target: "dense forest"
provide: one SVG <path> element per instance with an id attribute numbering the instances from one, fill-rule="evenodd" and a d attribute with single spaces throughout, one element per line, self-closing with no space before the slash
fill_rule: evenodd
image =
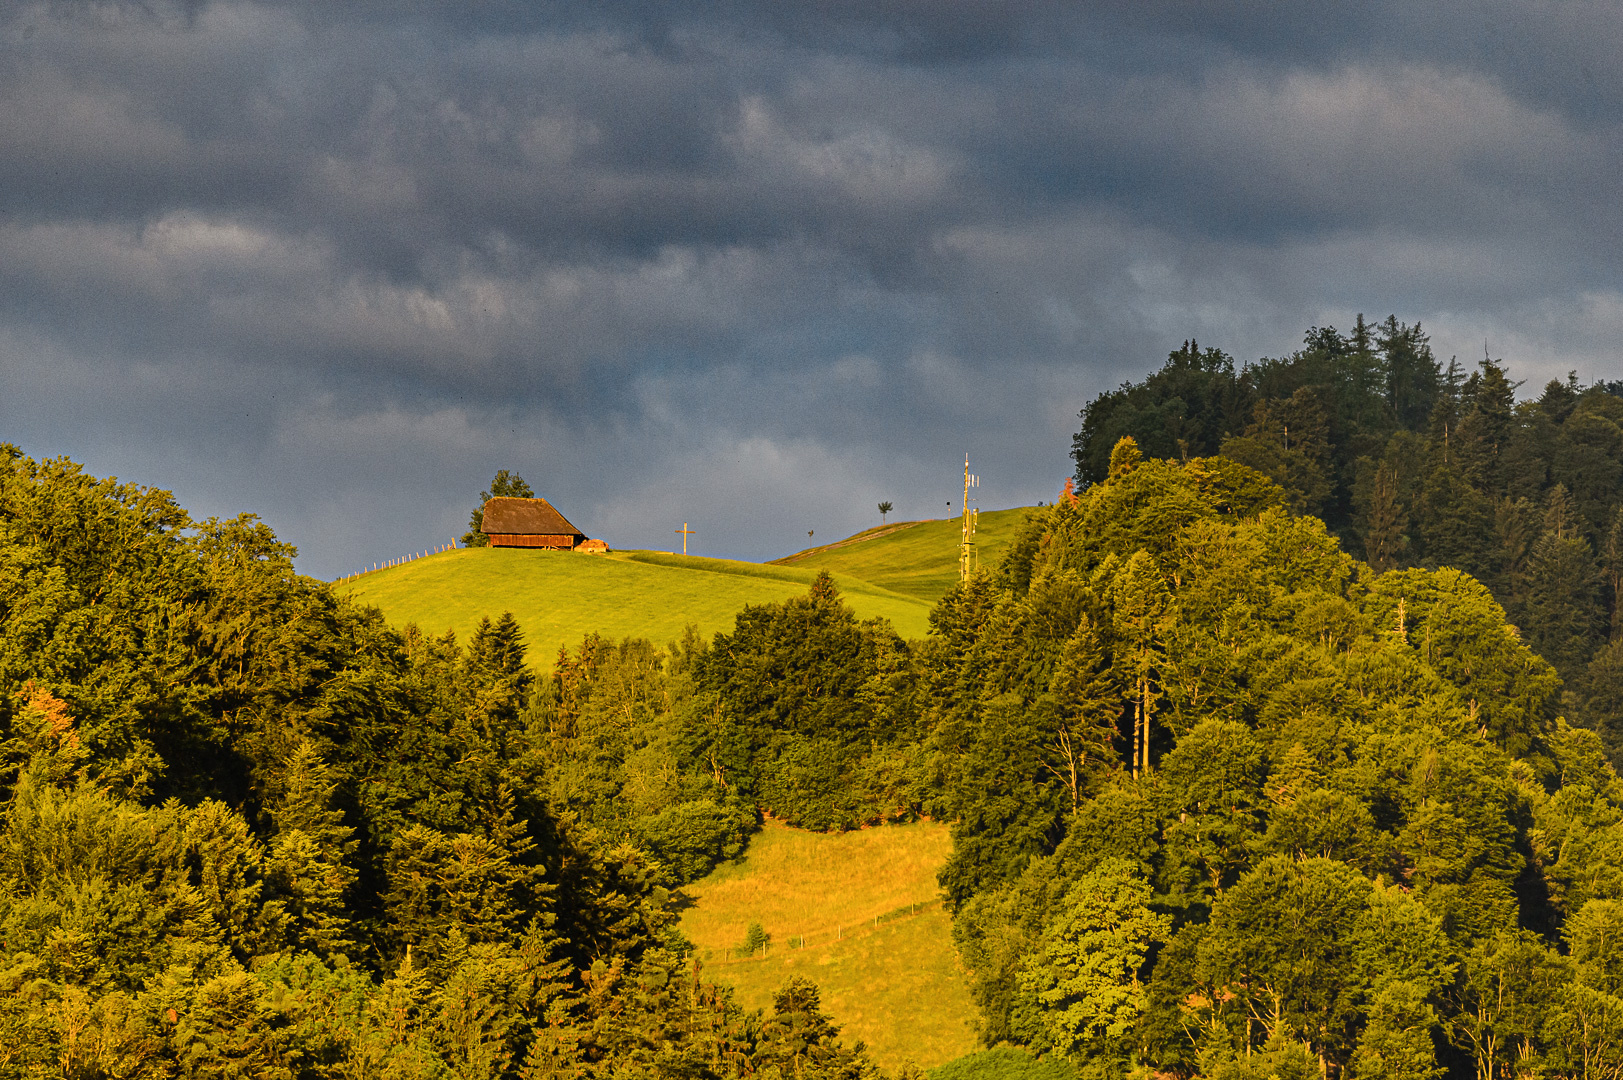
<path id="1" fill-rule="evenodd" d="M 1523 643 L 1486 587 L 1454 568 L 1374 570 L 1346 555 L 1320 520 L 1288 512 L 1286 492 L 1224 457 L 1145 461 L 1127 438 L 1119 440 L 1098 483 L 1038 514 L 997 577 L 980 580 L 944 601 L 929 645 L 956 662 L 937 666 L 932 725 L 957 842 L 942 884 L 957 908 L 955 931 L 984 1013 L 986 1037 L 1069 1054 L 1102 1076 L 1145 1065 L 1161 1072 L 1206 1076 L 1617 1077 L 1623 1061 L 1623 791 L 1597 736 L 1560 716 L 1560 675 Z"/>
<path id="2" fill-rule="evenodd" d="M 769 1015 L 746 1013 L 706 979 L 674 927 L 671 889 L 740 850 L 756 813 L 709 764 L 690 770 L 707 714 L 695 708 L 691 652 L 588 640 L 547 679 L 537 679 L 511 617 L 484 622 L 468 642 L 399 631 L 292 569 L 291 550 L 254 518 L 193 523 L 167 493 L 88 477 L 69 461 L 35 462 L 6 445 L 0 457 L 0 1077 L 320 1077 L 863 1076 L 874 1072 L 859 1048 L 841 1044 L 810 983 L 785 985 Z"/>
<path id="3" fill-rule="evenodd" d="M 1145 380 L 1099 396 L 1088 405 L 1072 447 L 1080 485 L 1103 481 L 1112 448 L 1122 436 L 1132 437 L 1147 456 L 1179 460 L 1218 454 L 1261 470 L 1281 485 L 1292 510 L 1321 517 L 1349 551 L 1360 553 L 1373 569 L 1452 567 L 1470 574 L 1489 588 L 1526 641 L 1563 676 L 1562 708 L 1570 719 L 1601 731 L 1616 765 L 1623 759 L 1623 382 L 1550 381 L 1538 397 L 1520 401 L 1503 365 L 1486 357 L 1467 373 L 1455 359 L 1441 365 L 1421 328 L 1390 317 L 1375 327 L 1359 316 L 1351 335 L 1314 327 L 1297 353 L 1237 368 L 1225 353 L 1188 342 Z"/>
<path id="4" fill-rule="evenodd" d="M 1623 1079 L 1623 786 L 1607 757 L 1618 732 L 1607 704 L 1611 537 L 1623 448 L 1603 438 L 1623 404 L 1608 388 L 1555 384 L 1536 403 L 1517 405 L 1501 367 L 1439 370 L 1418 330 L 1389 322 L 1347 338 L 1316 330 L 1301 355 L 1244 369 L 1191 345 L 1154 376 L 1090 404 L 1076 447 L 1081 486 L 1029 515 L 1004 561 L 944 597 L 922 642 L 855 616 L 826 576 L 804 596 L 740 611 L 731 632 L 667 643 L 588 637 L 538 670 L 512 617 L 493 614 L 467 642 L 397 629 L 292 570 L 291 551 L 254 518 L 193 523 L 166 493 L 90 478 L 70 463 L 0 453 L 0 1076 L 858 1077 L 875 1075 L 861 1048 L 843 1044 L 810 983 L 790 982 L 767 1014 L 745 1012 L 709 982 L 673 923 L 683 886 L 743 850 L 763 813 L 812 829 L 843 829 L 927 815 L 951 823 L 954 848 L 940 877 L 987 1044 L 1023 1047 L 1089 1077 Z M 1579 645 L 1560 653 L 1555 585 L 1590 589 Z"/>

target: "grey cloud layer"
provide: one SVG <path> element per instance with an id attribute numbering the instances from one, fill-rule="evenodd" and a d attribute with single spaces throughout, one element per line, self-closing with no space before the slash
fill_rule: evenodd
<path id="1" fill-rule="evenodd" d="M 829 2 L 593 5 L 285 4 L 10 5 L 0 29 L 0 438 L 166 487 L 202 513 L 258 509 L 304 550 L 301 566 L 327 575 L 448 537 L 493 469 L 513 466 L 616 544 L 664 544 L 670 516 L 704 521 L 711 552 L 763 557 L 865 524 L 878 497 L 917 517 L 944 513 L 963 451 L 977 454 L 991 506 L 1051 497 L 1077 410 L 1093 392 L 1143 372 L 1190 335 L 1248 358 L 1290 349 L 1307 324 L 1348 323 L 1355 311 L 1425 320 L 1443 354 L 1479 355 L 1484 336 L 1524 376 L 1618 377 L 1621 109 L 1620 18 L 1609 5 L 1369 5 L 1333 18 L 1321 6 L 984 4 Z"/>

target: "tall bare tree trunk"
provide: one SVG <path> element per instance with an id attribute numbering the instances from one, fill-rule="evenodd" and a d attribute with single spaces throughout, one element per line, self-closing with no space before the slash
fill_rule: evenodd
<path id="1" fill-rule="evenodd" d="M 1142 697 L 1140 696 L 1136 703 L 1132 767 L 1132 773 L 1135 780 L 1139 777 L 1139 762 L 1141 754 L 1142 732 L 1144 716 Z"/>
<path id="2" fill-rule="evenodd" d="M 1142 773 L 1147 775 L 1149 768 L 1149 746 L 1150 738 L 1148 708 L 1148 677 L 1143 677 L 1140 683 L 1140 714 L 1143 731 L 1141 752 L 1142 756 Z"/>

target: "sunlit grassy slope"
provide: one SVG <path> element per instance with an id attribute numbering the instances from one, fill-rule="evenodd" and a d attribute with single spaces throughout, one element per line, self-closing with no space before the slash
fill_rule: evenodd
<path id="1" fill-rule="evenodd" d="M 773 993 L 792 975 L 802 974 L 819 984 L 824 1005 L 849 1040 L 864 1040 L 878 1063 L 892 1071 L 907 1061 L 927 1069 L 975 1050 L 974 1008 L 951 941 L 950 920 L 940 904 L 935 874 L 952 848 L 947 826 L 931 823 L 886 826 L 841 834 L 812 834 L 770 823 L 750 843 L 746 857 L 685 888 L 694 905 L 683 914 L 682 930 L 696 945 L 709 977 L 734 987 L 743 1005 L 769 1008 Z M 772 938 L 764 958 L 736 959 L 750 922 L 759 922 Z"/>
<path id="2" fill-rule="evenodd" d="M 961 518 L 881 525 L 844 540 L 775 560 L 772 565 L 817 569 L 859 578 L 890 590 L 934 603 L 958 581 Z M 979 564 L 988 568 L 994 566 L 1016 533 L 1026 507 L 980 513 L 976 541 Z"/>
<path id="3" fill-rule="evenodd" d="M 531 549 L 479 548 L 444 552 L 339 583 L 337 588 L 361 601 L 377 605 L 392 625 L 414 624 L 435 635 L 452 628 L 464 643 L 481 618 L 511 610 L 525 634 L 532 663 L 547 670 L 562 643 L 575 649 L 584 635 L 595 631 L 615 640 L 634 635 L 662 643 L 680 638 L 687 623 L 695 624 L 703 637 L 732 628 L 734 615 L 745 605 L 775 602 L 804 593 L 820 568 L 776 566 L 648 552 L 619 552 L 601 556 Z M 930 603 L 832 570 L 844 597 L 862 618 L 884 616 L 903 637 L 924 637 Z"/>

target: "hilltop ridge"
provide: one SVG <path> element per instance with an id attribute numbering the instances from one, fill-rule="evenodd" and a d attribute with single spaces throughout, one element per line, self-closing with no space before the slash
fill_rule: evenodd
<path id="1" fill-rule="evenodd" d="M 960 517 L 883 524 L 829 544 L 814 547 L 770 561 L 769 565 L 792 566 L 848 575 L 899 593 L 935 603 L 957 583 L 961 521 Z M 994 567 L 1012 540 L 1029 507 L 980 512 L 975 540 L 978 563 L 983 568 Z"/>
<path id="2" fill-rule="evenodd" d="M 428 555 L 335 584 L 342 594 L 379 607 L 392 625 L 413 623 L 432 635 L 452 630 L 465 642 L 483 618 L 511 610 L 525 634 L 532 662 L 544 668 L 562 646 L 575 647 L 586 633 L 600 633 L 613 640 L 631 636 L 663 642 L 679 639 L 690 624 L 704 637 L 731 627 L 734 615 L 747 604 L 774 603 L 804 592 L 821 570 L 830 572 L 845 599 L 861 618 L 885 617 L 904 638 L 922 638 L 927 632 L 930 607 L 957 582 L 959 518 L 887 524 L 765 563 L 642 550 L 616 551 L 593 557 L 531 549 L 463 548 Z M 977 547 L 982 565 L 994 564 L 1013 537 L 1025 508 L 981 513 Z"/>

